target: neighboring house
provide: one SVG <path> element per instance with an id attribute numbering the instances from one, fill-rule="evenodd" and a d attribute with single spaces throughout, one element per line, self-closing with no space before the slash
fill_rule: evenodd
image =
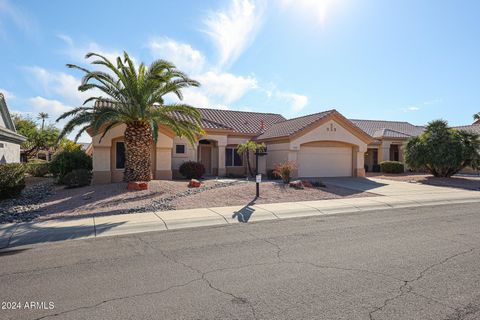
<path id="1" fill-rule="evenodd" d="M 4 95 L 0 92 L 0 163 L 16 163 L 20 162 L 20 146 L 26 139 L 25 137 L 17 133 L 14 124 L 12 120 L 6 103 Z"/>
<path id="2" fill-rule="evenodd" d="M 390 160 L 404 162 L 404 159 L 402 147 L 410 137 L 416 136 L 422 133 L 425 128 L 421 126 L 416 126 L 406 122 L 375 120 L 355 120 L 350 120 L 361 129 L 374 138 L 374 141 L 368 145 L 367 151 L 365 154 L 365 169 L 368 171 L 379 171 L 379 162 Z"/>

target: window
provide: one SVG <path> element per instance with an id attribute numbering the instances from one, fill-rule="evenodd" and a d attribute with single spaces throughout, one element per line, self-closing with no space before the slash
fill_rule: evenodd
<path id="1" fill-rule="evenodd" d="M 5 147 L 4 143 L 0 143 L 0 148 L 4 148 Z"/>
<path id="2" fill-rule="evenodd" d="M 378 151 L 379 150 L 375 149 L 373 151 L 373 165 L 378 165 Z"/>
<path id="3" fill-rule="evenodd" d="M 399 161 L 399 146 L 397 145 L 391 145 L 390 148 L 390 160 L 397 161 Z"/>
<path id="4" fill-rule="evenodd" d="M 225 166 L 230 166 L 228 167 L 235 166 L 243 166 L 242 156 L 237 153 L 237 149 L 233 148 L 226 148 L 225 151 Z"/>
<path id="5" fill-rule="evenodd" d="M 175 153 L 178 154 L 185 154 L 185 145 L 181 144 L 177 144 L 176 147 Z"/>
<path id="6" fill-rule="evenodd" d="M 124 142 L 116 142 L 116 169 L 124 169 L 125 167 L 125 147 Z"/>

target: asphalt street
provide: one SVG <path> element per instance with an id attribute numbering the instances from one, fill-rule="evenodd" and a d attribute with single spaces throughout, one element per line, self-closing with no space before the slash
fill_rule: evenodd
<path id="1" fill-rule="evenodd" d="M 67 241 L 14 248 L 0 252 L 0 319 L 329 319 L 376 319 L 467 320 L 480 319 L 480 216 L 479 203 L 397 209 L 232 225 L 135 234 L 122 236 Z"/>

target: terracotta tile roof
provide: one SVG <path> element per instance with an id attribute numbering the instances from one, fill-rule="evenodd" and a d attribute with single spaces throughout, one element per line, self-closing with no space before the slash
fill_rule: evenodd
<path id="1" fill-rule="evenodd" d="M 470 125 L 460 126 L 451 127 L 458 130 L 462 130 L 473 133 L 480 134 L 480 124 L 474 124 Z"/>
<path id="2" fill-rule="evenodd" d="M 411 136 L 416 136 L 422 133 L 425 128 L 421 126 L 416 126 L 411 124 L 407 122 L 394 121 L 372 120 L 367 120 L 349 119 L 362 130 L 368 134 L 376 138 L 384 137 L 401 138 L 407 138 Z"/>
<path id="3" fill-rule="evenodd" d="M 219 129 L 230 130 L 236 133 L 239 133 L 256 135 L 267 129 L 275 123 L 286 120 L 281 114 L 253 112 L 219 109 L 197 108 L 200 112 L 202 117 L 201 124 L 204 129 Z M 112 105 L 112 102 L 105 100 L 99 100 L 94 104 L 97 106 L 107 106 Z M 189 120 L 189 117 L 188 117 L 176 112 L 175 116 L 183 120 Z"/>
<path id="4" fill-rule="evenodd" d="M 278 114 L 253 112 L 239 111 L 216 109 L 198 108 L 202 116 L 203 121 L 207 121 L 207 122 L 228 128 L 238 133 L 253 134 L 257 134 L 266 130 L 276 123 L 287 120 L 282 115 Z"/>
<path id="5" fill-rule="evenodd" d="M 300 117 L 282 121 L 274 124 L 264 132 L 264 133 L 257 137 L 257 139 L 265 139 L 289 136 L 298 132 L 315 122 L 335 111 L 333 110 L 329 110 L 321 112 Z"/>

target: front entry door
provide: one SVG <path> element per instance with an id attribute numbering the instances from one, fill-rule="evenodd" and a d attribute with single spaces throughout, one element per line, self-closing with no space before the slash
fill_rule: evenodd
<path id="1" fill-rule="evenodd" d="M 211 174 L 211 147 L 209 146 L 200 145 L 199 159 L 200 163 L 201 163 L 204 165 L 206 174 L 209 175 Z"/>

